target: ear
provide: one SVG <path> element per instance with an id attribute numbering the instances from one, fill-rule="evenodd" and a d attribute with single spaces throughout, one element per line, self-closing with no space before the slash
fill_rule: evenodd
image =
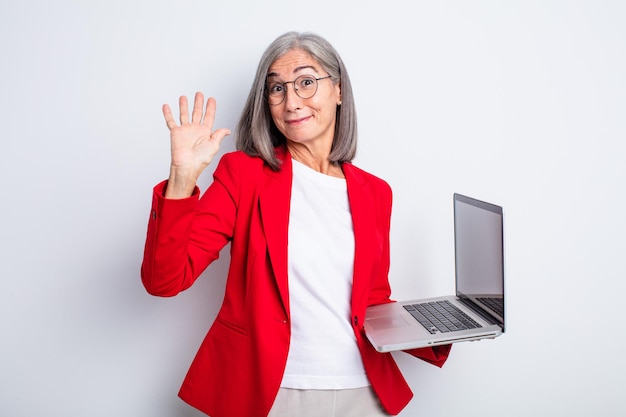
<path id="1" fill-rule="evenodd" d="M 337 105 L 341 105 L 342 104 L 341 93 L 341 88 L 340 83 L 336 83 L 338 84 L 335 84 L 335 88 L 337 100 Z"/>

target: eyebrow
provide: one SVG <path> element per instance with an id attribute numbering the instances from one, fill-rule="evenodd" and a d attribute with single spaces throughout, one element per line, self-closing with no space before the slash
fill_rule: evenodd
<path id="1" fill-rule="evenodd" d="M 301 65 L 303 66 L 296 67 L 293 72 L 294 74 L 299 72 L 305 69 L 312 69 L 313 71 L 318 72 L 318 70 L 315 66 L 311 65 Z M 280 75 L 279 74 L 275 72 L 271 72 L 267 74 L 268 79 L 270 77 L 277 77 Z"/>

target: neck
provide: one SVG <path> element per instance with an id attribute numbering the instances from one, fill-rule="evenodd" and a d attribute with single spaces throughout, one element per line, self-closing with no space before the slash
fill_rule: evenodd
<path id="1" fill-rule="evenodd" d="M 301 144 L 287 142 L 287 147 L 292 158 L 297 161 L 314 170 L 323 174 L 340 178 L 345 178 L 342 170 L 340 164 L 332 162 L 329 159 L 330 150 L 326 151 L 316 151 Z"/>

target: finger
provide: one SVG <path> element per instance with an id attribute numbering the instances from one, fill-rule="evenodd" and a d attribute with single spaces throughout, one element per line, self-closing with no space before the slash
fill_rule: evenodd
<path id="1" fill-rule="evenodd" d="M 174 120 L 170 106 L 167 104 L 162 105 L 162 110 L 165 120 L 167 126 L 170 130 L 176 127 L 176 121 Z"/>
<path id="2" fill-rule="evenodd" d="M 217 142 L 218 146 L 220 145 L 223 139 L 227 136 L 231 134 L 230 130 L 226 128 L 220 128 L 222 129 L 218 129 L 211 135 L 211 139 Z"/>
<path id="3" fill-rule="evenodd" d="M 212 130 L 214 122 L 216 109 L 216 100 L 212 97 L 210 97 L 207 101 L 205 115 L 203 122 L 203 124 Z"/>
<path id="4" fill-rule="evenodd" d="M 202 112 L 203 108 L 204 98 L 203 94 L 200 92 L 196 92 L 194 100 L 194 104 L 192 114 L 192 123 L 198 123 L 198 124 L 202 123 Z"/>
<path id="5" fill-rule="evenodd" d="M 181 125 L 190 123 L 189 122 L 188 104 L 187 97 L 185 96 L 181 96 L 179 99 L 180 119 Z"/>

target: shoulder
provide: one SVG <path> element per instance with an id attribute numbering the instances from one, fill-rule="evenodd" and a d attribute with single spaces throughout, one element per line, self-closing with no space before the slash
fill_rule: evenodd
<path id="1" fill-rule="evenodd" d="M 250 155 L 241 150 L 231 152 L 227 153 L 222 156 L 217 167 L 224 166 L 232 168 L 237 167 L 240 169 L 249 170 L 271 170 L 271 168 L 261 156 L 255 155 Z M 275 148 L 275 153 L 280 162 L 282 163 L 290 157 L 284 147 L 278 146 L 280 147 Z"/>
<path id="2" fill-rule="evenodd" d="M 214 180 L 220 182 L 230 189 L 237 188 L 242 192 L 252 191 L 267 184 L 277 178 L 281 178 L 290 177 L 291 173 L 290 169 L 282 169 L 278 171 L 274 171 L 263 158 L 245 153 L 244 151 L 239 150 L 224 154 L 221 158 L 213 174 Z M 285 164 L 284 167 L 290 167 L 290 164 Z"/>
<path id="3" fill-rule="evenodd" d="M 377 192 L 391 195 L 392 191 L 390 185 L 386 181 L 381 178 L 374 175 L 356 166 L 351 163 L 344 163 L 342 167 L 345 174 L 347 178 L 363 184 L 368 186 Z"/>
<path id="4" fill-rule="evenodd" d="M 235 180 L 238 178 L 248 178 L 261 175 L 265 164 L 261 158 L 256 156 L 251 156 L 242 151 L 235 151 L 233 152 L 225 153 L 220 159 L 218 164 L 213 174 L 215 179 L 228 181 L 228 179 Z"/>
<path id="5" fill-rule="evenodd" d="M 262 166 L 264 162 L 260 157 L 255 156 L 251 156 L 242 151 L 238 150 L 238 151 L 229 152 L 224 154 L 221 158 L 218 166 L 227 166 L 231 167 L 238 166 L 244 168 L 253 168 L 257 166 Z"/>

